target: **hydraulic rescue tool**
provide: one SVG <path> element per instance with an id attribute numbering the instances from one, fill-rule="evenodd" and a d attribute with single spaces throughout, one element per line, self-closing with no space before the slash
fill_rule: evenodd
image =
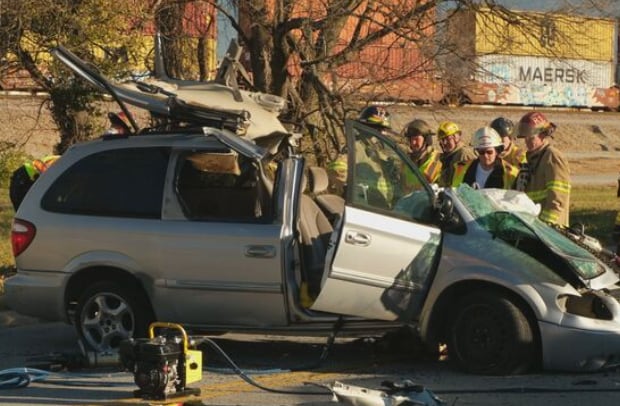
<path id="1" fill-rule="evenodd" d="M 134 380 L 139 389 L 134 391 L 134 396 L 143 398 L 160 400 L 174 397 L 200 394 L 200 389 L 187 388 L 187 384 L 202 380 L 202 351 L 188 349 L 189 345 L 188 337 L 184 329 L 179 324 L 164 322 L 154 322 L 149 327 L 149 338 L 128 339 L 121 342 L 119 349 L 120 360 L 123 367 L 134 374 Z M 165 335 L 154 336 L 155 328 L 176 329 L 182 334 L 173 334 L 172 330 Z"/>

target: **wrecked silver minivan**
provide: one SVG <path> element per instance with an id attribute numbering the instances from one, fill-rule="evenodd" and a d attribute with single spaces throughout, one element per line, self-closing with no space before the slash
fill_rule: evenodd
<path id="1" fill-rule="evenodd" d="M 372 334 L 412 325 L 432 349 L 445 342 L 451 359 L 470 372 L 492 374 L 519 373 L 539 365 L 548 369 L 582 371 L 599 369 L 615 363 L 620 350 L 620 314 L 618 277 L 606 264 L 566 236 L 538 220 L 525 195 L 510 191 L 474 190 L 465 186 L 440 190 L 428 184 L 412 162 L 387 135 L 356 121 L 346 121 L 348 168 L 344 195 L 330 195 L 325 170 L 308 165 L 289 143 L 291 136 L 277 119 L 277 98 L 243 91 L 223 83 L 202 84 L 166 81 L 121 84 L 111 83 L 62 48 L 55 55 L 98 89 L 113 92 L 118 100 L 186 124 L 172 128 L 153 128 L 123 137 L 108 137 L 73 146 L 33 186 L 16 214 L 11 234 L 18 273 L 5 281 L 6 300 L 13 309 L 31 316 L 74 323 L 83 342 L 93 351 L 114 351 L 125 337 L 144 335 L 150 322 L 157 320 L 178 323 L 191 332 L 268 332 L 305 335 L 325 334 L 337 328 L 349 334 Z"/>

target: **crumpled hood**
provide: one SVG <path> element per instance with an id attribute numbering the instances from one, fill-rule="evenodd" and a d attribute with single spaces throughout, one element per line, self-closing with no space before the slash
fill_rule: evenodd
<path id="1" fill-rule="evenodd" d="M 531 246 L 522 249 L 519 240 L 545 245 L 561 262 L 562 272 L 570 271 L 582 284 L 591 288 L 599 288 L 611 286 L 618 281 L 618 276 L 604 263 L 587 250 L 574 242 L 560 231 L 541 221 L 537 216 L 538 207 L 524 193 L 515 191 L 494 189 L 475 190 L 467 185 L 462 185 L 457 188 L 453 189 L 454 195 L 467 209 L 477 224 L 483 229 L 489 232 L 495 237 L 506 241 L 530 255 Z"/>

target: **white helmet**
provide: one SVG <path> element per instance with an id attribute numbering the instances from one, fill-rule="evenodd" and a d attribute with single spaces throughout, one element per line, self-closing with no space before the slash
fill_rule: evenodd
<path id="1" fill-rule="evenodd" d="M 475 149 L 480 149 L 497 148 L 503 146 L 503 143 L 501 138 L 497 131 L 490 127 L 484 127 L 479 129 L 474 133 L 472 141 L 473 147 Z"/>

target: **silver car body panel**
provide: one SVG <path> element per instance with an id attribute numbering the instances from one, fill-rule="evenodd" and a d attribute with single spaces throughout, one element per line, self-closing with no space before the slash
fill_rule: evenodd
<path id="1" fill-rule="evenodd" d="M 413 225 L 410 221 L 369 212 L 353 207 L 346 207 L 343 223 L 333 235 L 337 240 L 331 244 L 333 252 L 329 253 L 326 263 L 333 257 L 333 261 L 323 276 L 320 293 L 311 309 L 354 315 L 371 319 L 392 320 L 403 319 L 403 315 L 412 315 L 421 305 L 422 297 L 421 293 L 425 287 L 426 275 L 432 267 L 432 262 L 440 237 L 439 229 L 418 224 Z M 414 275 L 405 280 L 404 275 Z M 431 249 L 431 255 L 425 254 Z M 383 252 L 389 255 L 379 255 Z"/>

